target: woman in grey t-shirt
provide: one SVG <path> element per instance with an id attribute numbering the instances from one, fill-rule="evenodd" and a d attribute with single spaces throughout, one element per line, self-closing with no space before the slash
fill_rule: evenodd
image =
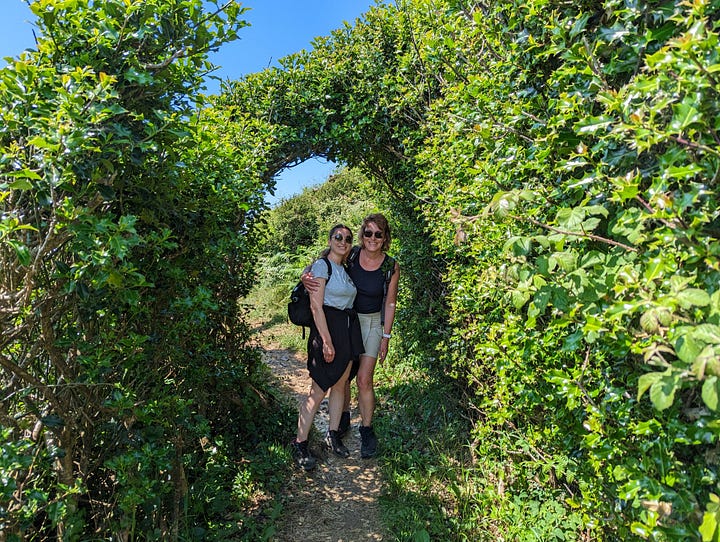
<path id="1" fill-rule="evenodd" d="M 352 308 L 357 290 L 342 266 L 352 244 L 353 237 L 350 229 L 341 224 L 333 227 L 330 231 L 328 246 L 323 255 L 312 267 L 313 275 L 320 279 L 320 287 L 309 295 L 314 320 L 308 340 L 308 368 L 312 381 L 310 393 L 300 407 L 296 439 L 292 442 L 292 451 L 297 464 L 306 470 L 314 468 L 316 461 L 308 449 L 308 437 L 314 416 L 327 392 L 331 390 L 329 401 L 329 428 L 325 442 L 337 455 L 348 457 L 349 453 L 337 432 L 344 401 L 345 384 L 350 374 L 353 361 L 357 361 L 363 350 L 362 336 L 357 315 Z M 333 270 L 329 275 L 328 262 Z"/>

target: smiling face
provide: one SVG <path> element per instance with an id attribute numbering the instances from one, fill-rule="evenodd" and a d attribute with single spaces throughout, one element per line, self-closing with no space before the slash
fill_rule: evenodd
<path id="1" fill-rule="evenodd" d="M 339 255 L 343 258 L 347 255 L 352 246 L 353 236 L 349 229 L 344 227 L 333 228 L 330 236 L 329 243 L 330 251 Z"/>
<path id="2" fill-rule="evenodd" d="M 369 252 L 374 252 L 383 250 L 385 241 L 385 232 L 374 222 L 367 222 L 364 226 L 362 232 L 362 238 L 363 248 Z"/>

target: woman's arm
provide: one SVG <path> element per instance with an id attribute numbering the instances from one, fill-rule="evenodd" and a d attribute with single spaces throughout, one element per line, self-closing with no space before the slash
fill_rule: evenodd
<path id="1" fill-rule="evenodd" d="M 323 356 L 326 362 L 330 363 L 334 360 L 335 350 L 331 339 L 323 309 L 324 292 L 326 284 L 325 280 L 315 279 L 320 285 L 316 291 L 309 291 L 311 312 L 317 329 L 320 336 L 323 341 Z"/>
<path id="2" fill-rule="evenodd" d="M 311 271 L 310 272 L 309 267 L 303 273 L 300 278 L 301 281 L 309 293 L 316 291 L 320 286 L 323 281 L 321 279 L 315 278 Z"/>
<path id="3" fill-rule="evenodd" d="M 395 261 L 395 268 L 390 280 L 384 306 L 384 318 L 383 335 L 380 346 L 379 353 L 380 361 L 383 361 L 387 354 L 390 336 L 394 321 L 396 309 L 396 305 L 399 285 L 399 275 L 400 273 L 399 264 Z"/>

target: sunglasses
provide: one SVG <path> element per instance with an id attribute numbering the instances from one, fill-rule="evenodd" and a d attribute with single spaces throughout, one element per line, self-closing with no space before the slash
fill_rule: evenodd
<path id="1" fill-rule="evenodd" d="M 333 239 L 339 242 L 340 242 L 344 240 L 347 244 L 352 243 L 353 239 L 352 235 L 348 235 L 343 237 L 343 235 L 338 233 L 333 236 Z"/>
<path id="2" fill-rule="evenodd" d="M 385 234 L 381 231 L 377 231 L 373 232 L 369 230 L 365 230 L 363 233 L 363 237 L 369 238 L 373 236 L 373 234 L 376 239 L 382 239 L 384 235 Z"/>

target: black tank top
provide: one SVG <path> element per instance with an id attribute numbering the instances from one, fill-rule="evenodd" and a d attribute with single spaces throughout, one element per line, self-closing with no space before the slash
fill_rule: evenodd
<path id="1" fill-rule="evenodd" d="M 352 263 L 347 272 L 353 281 L 357 289 L 354 307 L 357 312 L 363 314 L 375 313 L 381 311 L 384 292 L 384 282 L 385 278 L 382 269 L 382 264 L 377 270 L 371 271 L 367 271 L 361 267 L 359 260 L 360 254 Z"/>

